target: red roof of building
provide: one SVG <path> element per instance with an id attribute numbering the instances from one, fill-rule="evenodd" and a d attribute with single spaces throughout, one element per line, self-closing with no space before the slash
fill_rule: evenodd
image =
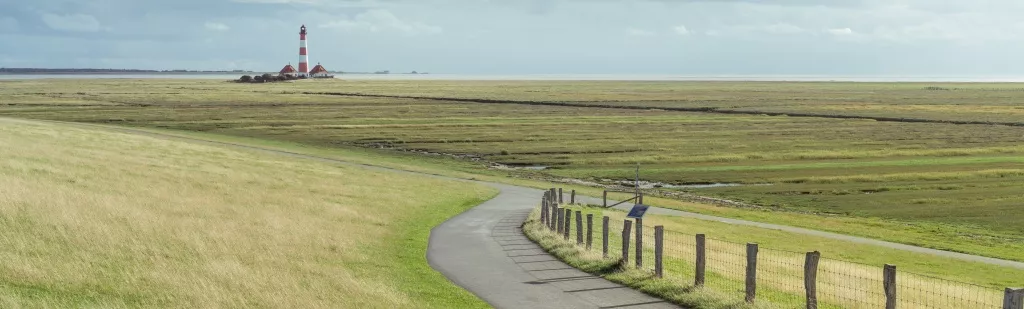
<path id="1" fill-rule="evenodd" d="M 292 73 L 297 73 L 297 71 L 292 65 L 288 64 L 280 71 L 281 74 Z"/>
<path id="2" fill-rule="evenodd" d="M 318 63 L 309 73 L 309 74 L 326 73 L 328 72 L 323 66 Z"/>

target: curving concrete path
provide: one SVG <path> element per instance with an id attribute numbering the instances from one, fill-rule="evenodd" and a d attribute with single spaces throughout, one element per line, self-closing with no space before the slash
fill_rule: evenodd
<path id="1" fill-rule="evenodd" d="M 497 308 L 679 308 L 672 304 L 578 270 L 556 259 L 524 236 L 520 227 L 528 214 L 539 201 L 543 191 L 535 189 L 491 183 L 486 183 L 502 191 L 497 197 L 446 221 L 432 230 L 428 247 L 427 258 L 431 266 L 459 285 Z"/>
<path id="2" fill-rule="evenodd" d="M 472 181 L 500 189 L 501 193 L 493 199 L 446 221 L 432 230 L 428 246 L 427 258 L 431 266 L 459 285 L 496 307 L 503 308 L 675 308 L 668 303 L 574 269 L 550 256 L 523 236 L 519 227 L 528 212 L 536 205 L 543 194 L 541 190 L 495 183 Z M 1019 262 L 926 248 L 865 238 L 794 227 L 712 216 L 675 210 L 652 207 L 649 214 L 680 216 L 740 225 L 745 225 L 842 240 L 1001 266 L 1024 269 L 1024 263 Z M 233 147 L 352 166 L 403 173 L 411 173 L 462 181 L 468 180 L 354 163 L 341 160 L 252 146 L 164 134 L 127 128 L 64 122 L 55 122 L 67 125 L 96 128 L 157 137 Z M 577 196 L 582 202 L 600 205 L 601 201 L 595 198 Z M 618 209 L 629 209 L 628 205 L 620 205 Z"/>

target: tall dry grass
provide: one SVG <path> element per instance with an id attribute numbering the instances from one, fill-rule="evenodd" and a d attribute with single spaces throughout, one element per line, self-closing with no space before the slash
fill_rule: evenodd
<path id="1" fill-rule="evenodd" d="M 394 268 L 412 268 L 429 274 L 425 260 L 399 260 L 395 240 L 413 215 L 429 211 L 452 212 L 491 193 L 486 188 L 422 177 L 376 172 L 297 159 L 110 132 L 0 118 L 0 262 L 0 308 L 47 307 L 271 308 L 444 307 L 430 302 L 431 292 L 449 296 L 435 301 L 477 306 L 483 304 L 437 275 L 398 279 Z M 411 266 L 394 263 L 423 263 Z"/>

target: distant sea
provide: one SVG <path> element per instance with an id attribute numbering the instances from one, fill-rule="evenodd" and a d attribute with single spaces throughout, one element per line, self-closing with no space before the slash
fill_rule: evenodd
<path id="1" fill-rule="evenodd" d="M 829 81 L 846 82 L 1024 82 L 1024 76 L 900 76 L 838 75 L 663 75 L 641 74 L 546 74 L 524 75 L 483 75 L 461 74 L 336 74 L 337 79 L 365 80 L 503 80 L 514 81 L 519 80 L 558 81 L 588 80 L 593 81 L 810 81 L 825 82 Z M 242 74 L 213 74 L 153 73 L 151 74 L 0 74 L 0 80 L 37 79 L 196 79 L 231 80 L 239 78 Z M 246 73 L 252 75 L 262 73 Z"/>

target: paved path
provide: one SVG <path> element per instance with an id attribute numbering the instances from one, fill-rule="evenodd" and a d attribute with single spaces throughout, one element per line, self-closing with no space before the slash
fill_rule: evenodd
<path id="1" fill-rule="evenodd" d="M 499 184 L 487 183 L 501 190 L 497 197 L 446 221 L 432 230 L 428 247 L 427 258 L 431 266 L 460 286 L 470 291 L 497 308 L 679 308 L 664 301 L 578 270 L 556 259 L 524 236 L 520 226 L 543 194 L 541 190 Z"/>
<path id="2" fill-rule="evenodd" d="M 669 306 L 661 301 L 575 270 L 545 254 L 522 237 L 517 227 L 526 212 L 536 205 L 542 195 L 542 190 L 485 182 L 477 182 L 502 190 L 497 197 L 449 220 L 433 229 L 429 241 L 427 257 L 431 265 L 451 280 L 496 307 L 507 308 L 652 308 Z M 726 218 L 652 207 L 651 214 L 689 217 L 732 224 L 753 226 L 904 250 L 1002 266 L 1024 269 L 1024 263 L 913 246 L 859 237 L 786 226 Z M 272 149 L 163 134 L 127 128 L 60 122 L 68 125 L 97 128 L 164 138 L 227 146 L 341 164 L 405 173 L 416 173 Z M 601 205 L 600 199 L 577 196 L 582 202 Z M 625 209 L 630 206 L 622 205 L 617 208 Z M 462 180 L 435 175 L 430 176 Z"/>

